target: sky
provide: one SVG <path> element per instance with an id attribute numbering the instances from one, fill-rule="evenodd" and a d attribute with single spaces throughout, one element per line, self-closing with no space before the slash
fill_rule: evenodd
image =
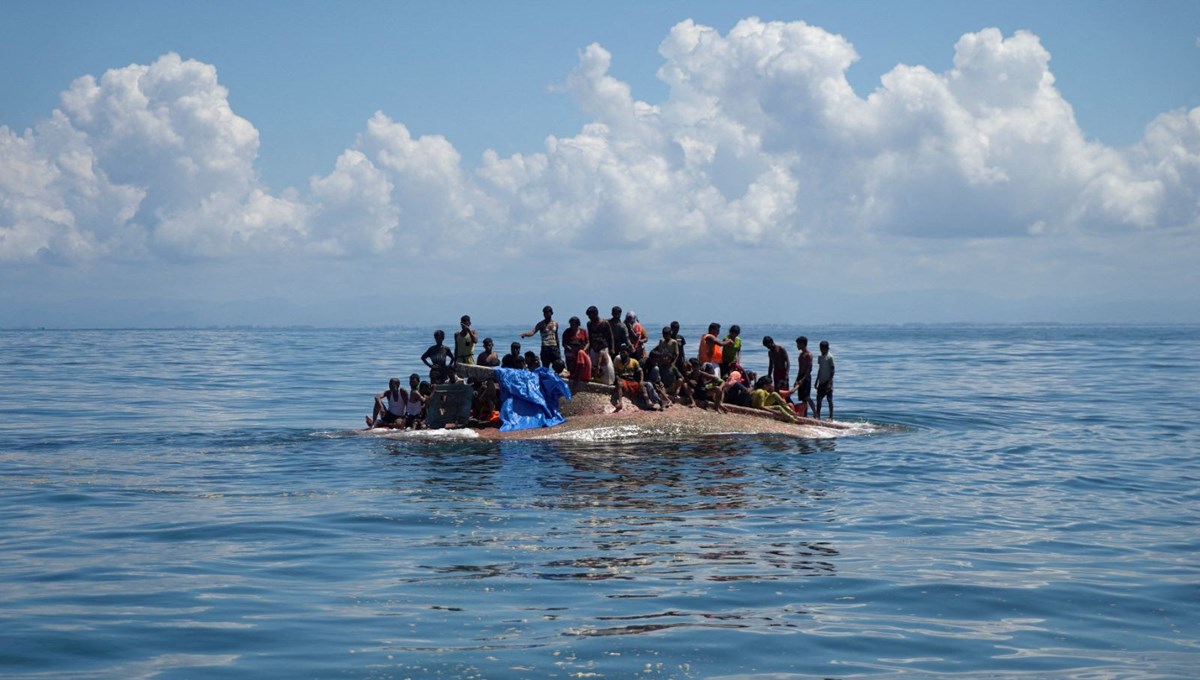
<path id="1" fill-rule="evenodd" d="M 1198 323 L 1200 307 L 1200 2 L 1132 2 L 513 2 L 34 2 L 7 0 L 0 30 L 0 327 L 131 327 L 233 325 L 367 326 L 449 324 L 467 312 L 481 325 L 536 321 L 543 304 L 580 317 L 586 306 L 635 308 L 652 325 L 673 318 L 694 323 Z"/>

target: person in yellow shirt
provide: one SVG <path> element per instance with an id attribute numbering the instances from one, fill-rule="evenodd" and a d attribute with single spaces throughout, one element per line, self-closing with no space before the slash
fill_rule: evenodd
<path id="1" fill-rule="evenodd" d="M 781 414 L 791 422 L 796 423 L 796 418 L 789 404 L 775 390 L 773 382 L 769 376 L 764 376 L 755 383 L 755 388 L 751 393 L 751 404 L 753 408 L 762 409 Z"/>

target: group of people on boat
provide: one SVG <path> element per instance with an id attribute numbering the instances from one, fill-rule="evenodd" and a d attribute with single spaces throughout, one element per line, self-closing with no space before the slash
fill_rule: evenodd
<path id="1" fill-rule="evenodd" d="M 761 340 L 768 353 L 767 372 L 762 377 L 741 367 L 742 341 L 740 326 L 732 324 L 722 338 L 720 324 L 712 323 L 697 343 L 696 355 L 689 358 L 678 320 L 662 328 L 661 339 L 651 348 L 649 335 L 635 312 L 614 306 L 606 319 L 594 305 L 586 309 L 586 325 L 577 317 L 571 317 L 562 332 L 549 304 L 542 309 L 543 318 L 520 338 L 540 336 L 540 352 L 524 351 L 519 341 L 512 342 L 509 353 L 498 355 L 491 337 L 482 339 L 482 352 L 474 352 L 479 340 L 469 316 L 463 315 L 451 346 L 446 344 L 445 332 L 436 330 L 433 344 L 419 358 L 429 370 L 428 382 L 412 373 L 407 391 L 392 377 L 388 389 L 376 396 L 372 415 L 366 418 L 368 427 L 423 428 L 426 409 L 436 385 L 462 382 L 456 371 L 458 364 L 529 370 L 547 368 L 574 383 L 593 383 L 612 388 L 614 410 L 622 410 L 624 396 L 641 408 L 660 411 L 675 405 L 709 407 L 724 413 L 729 405 L 768 410 L 794 422 L 811 412 L 819 420 L 823 403 L 827 401 L 829 418 L 833 418 L 833 385 L 835 366 L 828 341 L 820 341 L 814 376 L 814 359 L 805 336 L 796 337 L 797 371 L 793 381 L 788 349 L 768 335 Z M 494 380 L 472 380 L 473 395 L 470 426 L 484 426 L 498 422 L 498 392 Z"/>

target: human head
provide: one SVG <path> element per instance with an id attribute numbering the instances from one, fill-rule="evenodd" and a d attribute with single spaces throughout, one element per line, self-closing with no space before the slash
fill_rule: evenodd
<path id="1" fill-rule="evenodd" d="M 561 360 L 556 360 L 552 362 L 552 368 L 555 373 L 561 373 L 566 369 L 566 364 Z"/>
<path id="2" fill-rule="evenodd" d="M 729 329 L 729 333 L 730 337 L 738 337 L 740 334 L 740 326 L 736 324 L 732 324 Z"/>
<path id="3" fill-rule="evenodd" d="M 769 348 L 773 348 L 775 344 L 773 338 L 770 336 L 764 336 L 762 343 L 763 346 Z"/>
<path id="4" fill-rule="evenodd" d="M 821 354 L 827 354 L 829 350 L 829 342 L 822 340 L 819 345 Z"/>
<path id="5" fill-rule="evenodd" d="M 598 311 L 597 307 L 593 305 L 588 307 L 586 311 L 586 316 L 590 319 L 595 320 L 598 316 Z"/>
<path id="6" fill-rule="evenodd" d="M 771 380 L 768 376 L 764 376 L 758 379 L 754 384 L 756 389 L 765 389 L 771 385 Z"/>
<path id="7" fill-rule="evenodd" d="M 537 355 L 531 351 L 526 351 L 524 357 L 525 367 L 532 369 L 540 366 L 540 361 Z"/>
<path id="8" fill-rule="evenodd" d="M 510 347 L 512 355 L 520 355 L 521 344 L 518 342 L 513 342 Z"/>
<path id="9" fill-rule="evenodd" d="M 550 319 L 553 314 L 553 308 L 549 305 L 544 306 L 542 311 L 545 318 Z"/>
<path id="10" fill-rule="evenodd" d="M 491 337 L 486 337 L 483 341 L 483 345 L 485 349 L 490 352 L 493 349 L 494 343 Z"/>
<path id="11" fill-rule="evenodd" d="M 625 318 L 625 323 L 630 324 L 638 322 L 636 311 L 631 310 L 626 313 Z"/>
<path id="12" fill-rule="evenodd" d="M 623 359 L 627 359 L 629 355 L 630 349 L 629 344 L 621 344 L 618 349 L 618 356 Z"/>
<path id="13" fill-rule="evenodd" d="M 709 324 L 708 329 L 709 334 L 718 334 L 720 329 L 720 324 L 715 322 Z"/>
<path id="14" fill-rule="evenodd" d="M 471 323 L 471 319 L 469 315 L 464 315 L 460 318 L 460 322 L 463 327 L 470 327 Z"/>
<path id="15" fill-rule="evenodd" d="M 394 377 L 389 380 L 389 388 L 392 390 L 399 388 L 400 384 L 399 378 Z"/>
<path id="16" fill-rule="evenodd" d="M 664 339 L 668 339 L 672 337 L 672 333 L 670 325 L 662 328 L 662 335 Z"/>
<path id="17" fill-rule="evenodd" d="M 569 320 L 569 326 L 573 328 L 579 327 L 581 323 L 580 319 L 576 316 L 572 316 Z"/>
<path id="18" fill-rule="evenodd" d="M 673 335 L 677 335 L 680 329 L 680 322 L 672 320 L 669 327 Z"/>
<path id="19" fill-rule="evenodd" d="M 411 387 L 416 388 L 420 383 L 420 376 L 416 373 L 414 373 L 409 376 L 409 382 Z"/>
<path id="20" fill-rule="evenodd" d="M 439 329 L 434 332 L 434 338 L 436 342 L 440 344 L 444 341 L 445 335 L 444 331 Z"/>
<path id="21" fill-rule="evenodd" d="M 623 309 L 619 306 L 613 306 L 611 312 L 612 310 L 612 317 L 615 319 L 619 319 Z"/>
<path id="22" fill-rule="evenodd" d="M 800 336 L 796 338 L 796 342 L 797 348 L 802 350 L 806 349 L 808 342 L 807 336 Z"/>

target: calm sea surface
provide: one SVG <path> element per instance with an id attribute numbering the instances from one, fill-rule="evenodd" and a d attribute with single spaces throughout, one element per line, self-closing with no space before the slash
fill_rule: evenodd
<path id="1" fill-rule="evenodd" d="M 837 417 L 884 425 L 874 434 L 820 440 L 737 436 L 661 442 L 635 436 L 620 442 L 489 442 L 444 438 L 380 438 L 353 433 L 390 376 L 412 373 L 433 329 L 0 331 L 0 676 L 8 678 L 468 677 L 473 678 L 949 677 L 1200 678 L 1200 327 L 933 326 L 929 327 L 746 327 L 748 368 L 765 370 L 760 335 L 830 339 L 837 362 Z M 482 329 L 505 348 L 522 328 Z"/>

